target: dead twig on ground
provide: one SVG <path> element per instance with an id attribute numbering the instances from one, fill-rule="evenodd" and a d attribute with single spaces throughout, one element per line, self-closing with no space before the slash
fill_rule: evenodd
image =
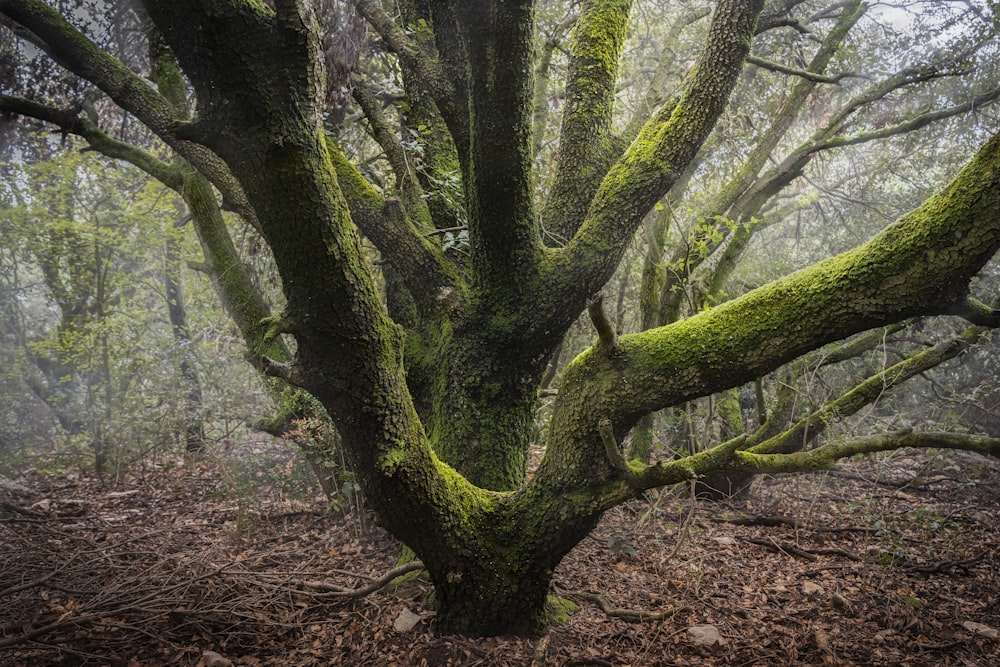
<path id="1" fill-rule="evenodd" d="M 834 526 L 816 526 L 803 524 L 793 517 L 777 516 L 764 516 L 753 515 L 740 517 L 710 517 L 711 521 L 718 523 L 725 523 L 733 525 L 744 526 L 779 527 L 786 526 L 794 529 L 818 532 L 838 533 L 842 532 L 873 533 L 878 532 L 873 528 L 846 526 L 842 527 Z"/>
<path id="2" fill-rule="evenodd" d="M 383 588 L 393 580 L 407 573 L 424 569 L 422 561 L 412 561 L 388 571 L 382 576 L 359 588 L 348 588 L 337 585 L 319 581 L 303 581 L 295 582 L 306 588 L 319 591 L 327 596 L 354 599 L 365 597 Z"/>
<path id="3" fill-rule="evenodd" d="M 675 607 L 655 612 L 616 607 L 609 602 L 604 595 L 596 592 L 579 590 L 573 591 L 566 591 L 558 590 L 559 594 L 584 600 L 594 603 L 609 617 L 618 618 L 627 622 L 653 622 L 671 618 L 679 613 L 692 611 L 692 607 L 686 606 Z"/>

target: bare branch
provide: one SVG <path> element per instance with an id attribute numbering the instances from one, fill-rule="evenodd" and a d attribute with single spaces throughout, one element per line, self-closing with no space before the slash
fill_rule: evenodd
<path id="1" fill-rule="evenodd" d="M 1000 96 L 1000 87 L 979 95 L 967 102 L 917 116 L 895 124 L 870 132 L 864 132 L 849 136 L 833 138 L 816 142 L 807 148 L 807 152 L 812 152 L 864 143 L 875 140 L 895 136 L 920 129 L 932 123 L 958 115 L 995 102 Z"/>
<path id="2" fill-rule="evenodd" d="M 430 59 L 406 34 L 382 8 L 376 0 L 355 0 L 354 4 L 359 14 L 363 16 L 389 46 L 416 74 L 450 122 L 455 119 L 456 106 L 454 98 L 455 92 L 439 65 Z"/>
<path id="3" fill-rule="evenodd" d="M 750 55 L 746 58 L 746 62 L 762 68 L 777 72 L 788 74 L 804 78 L 817 83 L 823 83 L 836 84 L 846 78 L 871 78 L 866 75 L 852 72 L 846 72 L 837 74 L 832 76 L 819 74 L 805 70 L 784 65 L 776 62 Z"/>
<path id="4" fill-rule="evenodd" d="M 95 84 L 120 106 L 134 115 L 206 176 L 222 193 L 227 207 L 239 214 L 253 226 L 258 227 L 257 216 L 241 187 L 223 161 L 203 145 L 179 138 L 176 131 L 181 125 L 176 115 L 176 109 L 148 83 L 70 24 L 64 17 L 40 0 L 4 0 L 0 5 L 0 20 L 22 38 L 41 48 L 63 67 Z"/>
<path id="5" fill-rule="evenodd" d="M 898 432 L 874 435 L 829 443 L 813 449 L 789 454 L 758 454 L 746 451 L 737 452 L 734 457 L 754 472 L 781 473 L 801 472 L 826 468 L 843 458 L 859 454 L 866 454 L 899 449 L 905 447 L 921 448 L 954 449 L 977 452 L 986 456 L 1000 457 L 1000 438 L 952 433 L 936 432 L 915 432 L 907 430 Z"/>
<path id="6" fill-rule="evenodd" d="M 296 582 L 304 587 L 330 594 L 331 596 L 355 599 L 365 597 L 383 588 L 397 578 L 407 573 L 426 569 L 422 561 L 411 561 L 388 571 L 364 586 L 352 589 L 318 581 L 306 581 Z"/>
<path id="7" fill-rule="evenodd" d="M 0 95 L 0 110 L 10 112 L 44 121 L 56 125 L 62 132 L 79 136 L 86 140 L 90 148 L 109 157 L 126 161 L 137 167 L 173 190 L 180 192 L 183 184 L 183 171 L 177 167 L 161 160 L 151 153 L 135 146 L 112 138 L 100 130 L 95 122 L 88 118 L 82 116 L 74 109 L 62 110 L 25 99 L 6 95 Z"/>
<path id="8" fill-rule="evenodd" d="M 598 293 L 589 300 L 587 307 L 589 316 L 598 334 L 598 348 L 602 354 L 606 355 L 611 353 L 615 350 L 617 335 L 606 314 L 603 307 L 603 293 Z"/>
<path id="9" fill-rule="evenodd" d="M 588 601 L 598 606 L 605 615 L 612 618 L 618 618 L 628 623 L 655 622 L 671 618 L 678 614 L 691 611 L 691 607 L 683 606 L 670 608 L 655 612 L 617 607 L 611 604 L 603 594 L 590 591 L 575 590 L 573 591 L 560 591 L 560 594 Z"/>

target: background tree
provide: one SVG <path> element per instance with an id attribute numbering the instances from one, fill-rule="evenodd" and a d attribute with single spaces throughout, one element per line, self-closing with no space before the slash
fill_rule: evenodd
<path id="1" fill-rule="evenodd" d="M 826 69 L 819 52 L 800 47 L 814 62 L 773 65 L 761 52 L 786 60 L 777 32 L 810 30 L 805 19 L 834 21 L 819 47 L 831 46 L 862 5 L 721 0 L 703 26 L 702 46 L 670 95 L 654 86 L 633 123 L 616 116 L 632 1 L 592 0 L 567 8 L 563 19 L 545 25 L 533 2 L 414 2 L 386 8 L 371 0 L 353 3 L 392 55 L 375 54 L 352 82 L 354 97 L 392 171 L 391 180 L 349 159 L 345 142 L 329 130 L 331 92 L 323 77 L 325 51 L 312 5 L 300 2 L 145 2 L 148 19 L 177 59 L 197 106 L 191 117 L 162 83 L 157 90 L 125 63 L 112 42 L 98 47 L 85 21 L 35 0 L 0 0 L 0 21 L 67 70 L 87 80 L 158 136 L 178 157 L 182 192 L 204 177 L 268 244 L 281 277 L 285 311 L 264 323 L 263 342 L 288 347 L 287 360 L 260 353 L 265 371 L 309 392 L 332 416 L 367 496 L 386 527 L 419 554 L 435 581 L 441 628 L 472 633 L 538 632 L 552 570 L 607 509 L 653 488 L 710 473 L 787 472 L 825 466 L 843 456 L 904 446 L 950 446 L 996 454 L 1000 442 L 971 435 L 899 432 L 831 442 L 785 454 L 771 443 L 737 436 L 703 452 L 660 462 L 625 461 L 619 445 L 639 418 L 656 410 L 739 387 L 829 343 L 917 316 L 959 314 L 978 326 L 996 326 L 997 313 L 969 296 L 969 283 L 1000 246 L 998 138 L 990 138 L 950 183 L 862 245 L 767 283 L 734 300 L 692 299 L 688 318 L 621 337 L 604 311 L 600 290 L 613 277 L 644 217 L 688 175 L 737 185 L 735 202 L 745 195 L 789 130 L 729 138 L 741 111 L 781 120 L 742 72 L 752 46 L 754 67 L 810 82 Z M 529 480 L 526 475 L 538 387 L 567 332 L 586 309 L 599 338 L 563 370 L 547 431 L 545 458 Z M 552 153 L 532 138 L 545 124 L 535 105 L 549 94 L 535 85 L 537 24 L 558 41 L 563 20 L 574 25 L 566 46 L 559 129 Z M 740 226 L 715 227 L 735 204 L 725 198 L 686 240 L 708 259 Z M 96 127 L 75 127 L 81 115 L 7 96 L 3 106 L 100 139 Z M 380 252 L 386 288 L 380 291 L 359 230 Z M 681 25 L 701 26 L 698 4 L 680 18 Z M 726 157 L 735 149 L 753 157 L 746 167 Z M 543 180 L 536 172 L 536 155 L 552 160 Z M 979 8 L 949 15 L 982 22 Z M 379 89 L 386 79 L 399 83 L 399 91 Z M 813 134 L 787 138 L 792 148 Z"/>

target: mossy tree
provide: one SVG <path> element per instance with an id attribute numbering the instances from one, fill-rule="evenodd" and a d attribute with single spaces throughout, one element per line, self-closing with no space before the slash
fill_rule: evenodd
<path id="1" fill-rule="evenodd" d="M 890 58 L 882 68 L 873 63 L 878 50 L 887 46 L 872 35 L 883 29 L 873 18 L 871 5 L 848 1 L 804 17 L 799 29 L 808 29 L 817 45 L 801 70 L 776 57 L 748 56 L 748 74 L 756 85 L 743 84 L 735 95 L 741 100 L 766 86 L 773 101 L 735 107 L 757 133 L 753 143 L 727 171 L 715 167 L 718 179 L 679 179 L 660 206 L 647 219 L 645 260 L 640 291 L 641 330 L 662 326 L 741 292 L 731 279 L 751 241 L 772 226 L 801 219 L 802 207 L 819 206 L 835 186 L 823 185 L 825 171 L 836 172 L 836 160 L 857 172 L 858 161 L 873 161 L 858 154 L 873 142 L 908 137 L 911 148 L 881 152 L 883 163 L 909 158 L 920 164 L 919 154 L 943 139 L 948 131 L 934 127 L 990 106 L 1000 95 L 989 60 L 997 27 L 981 22 L 951 36 L 948 49 L 926 52 L 901 64 Z M 758 421 L 767 427 L 747 434 L 749 441 L 762 441 L 789 427 L 785 446 L 797 439 L 800 445 L 818 436 L 822 429 L 811 430 L 807 439 L 782 412 L 793 397 L 804 397 L 803 386 L 787 374 L 778 385 L 775 410 L 767 413 L 762 391 L 757 394 Z M 735 435 L 745 428 L 733 390 L 700 400 L 712 418 Z M 653 440 L 653 419 L 645 416 L 631 434 L 631 452 L 647 461 Z M 717 133 L 687 170 L 688 176 L 733 150 Z M 733 479 L 718 474 L 702 480 L 705 491 L 729 493 L 753 480 L 749 474 Z M 854 356 L 840 349 L 823 351 L 820 366 L 831 366 Z M 669 51 L 657 64 L 657 75 L 677 70 L 677 59 Z M 665 245 L 669 226 L 684 228 L 679 242 Z M 678 435 L 666 437 L 671 447 L 699 448 Z M 807 377 L 819 366 L 799 363 L 793 378 Z M 858 191 L 860 198 L 878 202 L 877 187 Z M 929 25 L 913 26 L 914 36 L 940 33 Z M 856 54 L 858 43 L 875 44 L 876 53 Z M 775 76 L 791 75 L 786 85 L 775 84 Z M 920 352 L 922 371 L 927 370 L 927 356 Z M 883 165 L 876 180 L 885 180 Z M 798 400 L 800 413 L 808 401 Z M 964 77 L 971 71 L 977 72 L 975 79 Z M 880 370 L 867 380 L 876 382 Z M 852 342 L 851 349 L 867 349 Z M 948 357 L 932 356 L 940 363 Z M 874 337 L 868 347 L 882 340 Z"/>
<path id="2" fill-rule="evenodd" d="M 424 172 L 393 156 L 394 139 L 381 138 L 397 177 L 397 196 L 388 197 L 370 184 L 324 127 L 327 100 L 317 22 L 309 6 L 297 0 L 150 0 L 143 3 L 155 28 L 170 46 L 198 101 L 192 119 L 41 0 L 0 0 L 0 21 L 141 120 L 221 192 L 226 205 L 253 221 L 273 252 L 288 305 L 269 332 L 294 339 L 295 355 L 285 362 L 262 356 L 266 371 L 306 390 L 321 402 L 336 423 L 365 494 L 384 526 L 417 552 L 435 581 L 440 629 L 475 634 L 539 632 L 551 573 L 565 554 L 591 530 L 603 512 L 650 489 L 712 472 L 808 470 L 856 453 L 906 446 L 956 447 L 1000 454 L 1000 440 L 930 433 L 900 433 L 830 444 L 791 454 L 770 453 L 737 439 L 697 455 L 653 465 L 625 461 L 617 445 L 639 418 L 649 412 L 748 382 L 824 344 L 915 315 L 954 313 L 982 325 L 997 325 L 998 314 L 968 299 L 968 283 L 1000 246 L 1000 135 L 987 143 L 949 185 L 866 244 L 687 319 L 620 338 L 606 319 L 598 296 L 643 218 L 683 174 L 728 103 L 756 33 L 784 22 L 796 2 L 719 0 L 702 52 L 673 95 L 657 105 L 629 142 L 614 130 L 612 114 L 631 1 L 589 0 L 582 4 L 569 44 L 569 66 L 557 162 L 546 206 L 537 206 L 533 193 L 534 5 L 530 0 L 401 1 L 398 21 L 373 0 L 356 0 L 355 6 L 398 57 L 410 104 L 406 122 L 424 135 Z M 526 465 L 537 387 L 566 330 L 586 308 L 596 325 L 599 342 L 572 361 L 563 374 L 540 467 L 526 482 Z M 376 245 L 392 270 L 383 299 L 361 250 L 359 231 Z M 456 258 L 439 241 L 457 220 L 467 225 L 468 245 Z M 360 82 L 355 91 L 377 138 L 379 105 L 366 104 Z M 459 199 L 434 191 L 453 170 L 461 184 Z"/>

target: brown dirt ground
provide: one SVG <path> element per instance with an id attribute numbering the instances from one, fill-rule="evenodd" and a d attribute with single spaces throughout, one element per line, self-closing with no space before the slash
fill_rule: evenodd
<path id="1" fill-rule="evenodd" d="M 399 547 L 380 529 L 328 513 L 321 499 L 295 500 L 265 483 L 242 495 L 219 489 L 225 470 L 206 460 L 112 484 L 82 475 L 46 476 L 30 473 L 0 491 L 0 665 L 228 665 L 478 665 L 619 666 L 630 665 L 1000 665 L 1000 529 L 1000 464 L 972 455 L 951 452 L 932 455 L 899 452 L 881 459 L 850 462 L 838 472 L 759 480 L 745 503 L 696 503 L 688 529 L 684 522 L 692 506 L 685 489 L 660 493 L 609 512 L 592 535 L 567 557 L 554 575 L 555 593 L 577 601 L 581 610 L 542 639 L 501 638 L 473 639 L 435 634 L 426 581 L 418 580 L 353 600 L 323 588 L 356 588 L 393 567 Z M 709 648 L 693 645 L 688 627 L 713 624 L 722 640 Z M 639 621 L 601 611 L 598 595 L 611 607 L 656 615 Z M 393 624 L 405 608 L 421 618 L 412 631 L 398 632 Z M 725 519 L 780 518 L 777 526 L 735 525 Z"/>

